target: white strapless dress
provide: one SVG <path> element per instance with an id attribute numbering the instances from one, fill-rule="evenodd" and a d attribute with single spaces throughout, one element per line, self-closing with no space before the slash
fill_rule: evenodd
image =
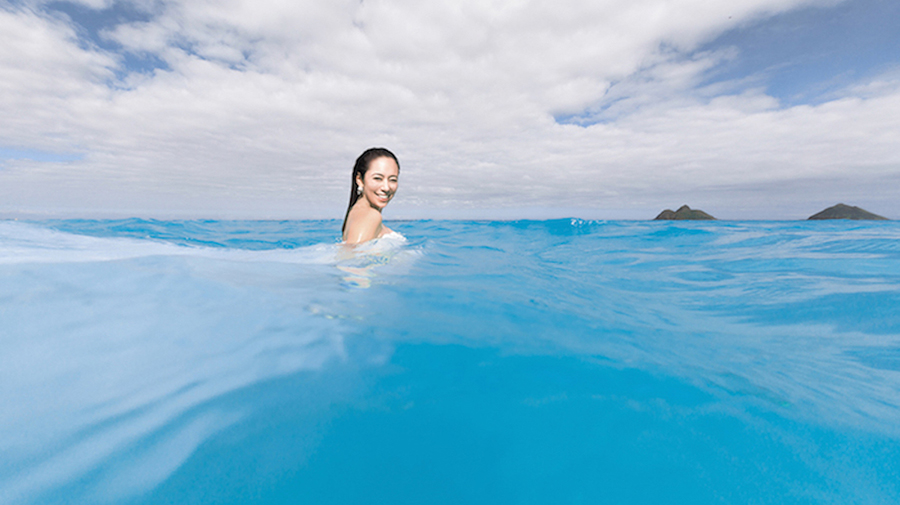
<path id="1" fill-rule="evenodd" d="M 387 252 L 401 247 L 406 244 L 407 240 L 403 235 L 395 231 L 391 231 L 385 235 L 358 245 L 354 248 L 356 252 L 371 253 L 378 253 Z"/>

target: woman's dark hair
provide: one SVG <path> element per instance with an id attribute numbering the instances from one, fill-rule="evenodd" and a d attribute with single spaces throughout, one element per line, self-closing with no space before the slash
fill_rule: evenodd
<path id="1" fill-rule="evenodd" d="M 363 180 L 371 162 L 377 158 L 386 157 L 393 159 L 397 165 L 399 171 L 399 162 L 394 154 L 390 151 L 384 148 L 370 148 L 363 152 L 356 160 L 351 177 L 351 183 L 349 204 L 347 209 L 342 227 L 342 234 L 345 229 L 350 210 L 356 203 L 360 195 L 357 192 L 356 176 Z"/>

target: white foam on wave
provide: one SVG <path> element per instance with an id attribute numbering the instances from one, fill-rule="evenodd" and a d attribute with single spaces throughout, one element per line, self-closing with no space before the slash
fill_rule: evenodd
<path id="1" fill-rule="evenodd" d="M 408 241 L 401 234 L 394 232 L 383 237 L 352 248 L 336 243 L 320 244 L 292 249 L 253 250 L 177 245 L 158 240 L 121 237 L 97 237 L 81 235 L 44 228 L 30 224 L 11 221 L 0 221 L 0 264 L 47 263 L 68 263 L 110 261 L 157 256 L 171 256 L 194 257 L 230 261 L 287 263 L 298 264 L 335 264 L 389 254 L 400 253 Z M 406 256 L 415 255 L 414 251 L 406 251 Z"/>
<path id="2" fill-rule="evenodd" d="M 332 244 L 321 244 L 296 249 L 254 250 L 229 249 L 195 246 L 183 246 L 150 239 L 139 239 L 123 237 L 95 237 L 62 232 L 25 223 L 0 221 L 0 264 L 43 263 L 64 263 L 110 261 L 155 256 L 175 256 L 198 257 L 236 261 L 268 261 L 290 263 L 321 264 L 334 263 L 338 259 L 339 246 Z"/>

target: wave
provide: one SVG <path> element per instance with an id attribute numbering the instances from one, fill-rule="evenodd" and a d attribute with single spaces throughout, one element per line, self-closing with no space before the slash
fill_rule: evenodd
<path id="1" fill-rule="evenodd" d="M 380 241 L 354 251 L 335 244 L 319 244 L 292 249 L 250 250 L 179 245 L 153 239 L 84 236 L 17 222 L 0 222 L 0 296 L 2 315 L 0 338 L 0 450 L 5 461 L 0 467 L 0 502 L 21 503 L 42 502 L 44 496 L 78 479 L 100 474 L 102 494 L 86 500 L 108 501 L 155 486 L 181 465 L 205 439 L 243 419 L 243 412 L 222 402 L 228 395 L 264 381 L 301 372 L 313 372 L 346 359 L 347 320 L 353 320 L 352 296 L 348 292 L 345 268 L 361 268 L 369 285 L 391 264 L 416 255 L 399 239 Z"/>

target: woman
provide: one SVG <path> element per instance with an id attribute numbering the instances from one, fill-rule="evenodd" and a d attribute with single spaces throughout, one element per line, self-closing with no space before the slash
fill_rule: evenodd
<path id="1" fill-rule="evenodd" d="M 398 184 L 399 164 L 395 155 L 385 148 L 371 148 L 362 153 L 356 161 L 353 171 L 350 199 L 342 228 L 342 239 L 344 243 L 353 245 L 382 237 L 393 232 L 382 224 L 381 212 L 396 192 Z"/>

